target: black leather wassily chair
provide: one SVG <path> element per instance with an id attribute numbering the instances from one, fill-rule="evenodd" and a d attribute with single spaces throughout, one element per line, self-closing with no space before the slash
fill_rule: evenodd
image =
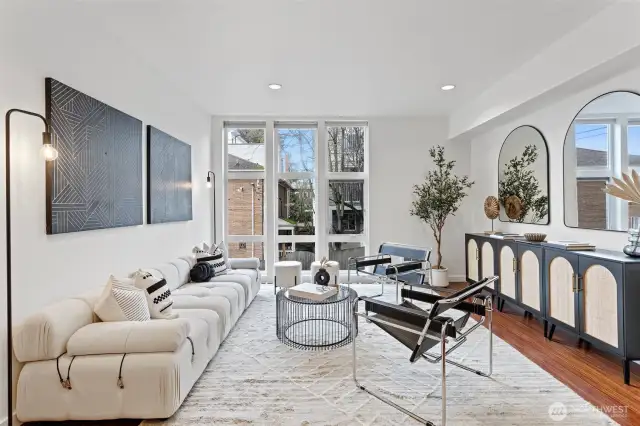
<path id="1" fill-rule="evenodd" d="M 353 257 L 348 260 L 348 282 L 350 282 L 352 270 L 355 275 L 368 275 L 381 284 L 381 293 L 371 297 L 383 296 L 385 283 L 395 283 L 396 289 L 396 297 L 399 293 L 400 284 L 404 285 L 423 286 L 425 282 L 425 277 L 429 276 L 431 265 L 430 261 L 431 249 L 427 248 L 397 243 L 385 242 L 380 245 L 378 253 L 374 255 L 358 257 Z M 367 271 L 366 267 L 371 267 L 373 271 Z M 394 260 L 402 259 L 397 264 Z"/>
<path id="2" fill-rule="evenodd" d="M 492 297 L 481 294 L 482 289 L 499 278 L 494 276 L 483 279 L 451 295 L 440 296 L 410 289 L 403 287 L 401 291 L 402 304 L 389 303 L 372 297 L 359 297 L 354 303 L 353 312 L 354 318 L 353 325 L 355 334 L 358 326 L 358 317 L 362 317 L 377 326 L 411 350 L 409 361 L 413 363 L 420 359 L 436 364 L 440 363 L 442 386 L 441 425 L 446 425 L 446 365 L 449 364 L 488 378 L 492 374 L 493 344 L 492 321 Z M 465 342 L 468 335 L 486 323 L 489 333 L 489 372 L 482 372 L 446 358 Z M 353 377 L 358 388 L 401 411 L 424 424 L 434 426 L 435 424 L 398 405 L 358 382 L 357 373 L 356 338 L 353 340 Z M 472 313 L 482 317 L 479 321 L 464 330 Z M 431 304 L 431 309 L 425 310 L 414 304 L 414 300 Z M 456 319 L 445 315 L 455 309 L 464 314 Z M 358 312 L 358 301 L 364 301 L 364 313 Z M 429 350 L 439 346 L 439 353 L 430 353 Z"/>

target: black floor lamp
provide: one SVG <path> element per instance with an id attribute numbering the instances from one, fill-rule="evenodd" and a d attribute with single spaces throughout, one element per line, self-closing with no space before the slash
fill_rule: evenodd
<path id="1" fill-rule="evenodd" d="M 217 239 L 216 220 L 216 177 L 214 172 L 208 171 L 206 182 L 207 188 L 213 188 L 213 232 L 214 238 L 213 245 L 218 243 Z"/>
<path id="2" fill-rule="evenodd" d="M 12 424 L 13 416 L 13 401 L 12 394 L 13 390 L 12 365 L 13 354 L 12 335 L 12 304 L 11 257 L 11 217 L 10 190 L 11 186 L 10 157 L 11 137 L 10 124 L 11 114 L 16 113 L 24 114 L 41 119 L 45 127 L 43 134 L 43 144 L 40 151 L 46 161 L 50 161 L 55 160 L 58 156 L 58 152 L 51 144 L 51 136 L 49 123 L 44 116 L 33 112 L 19 109 L 10 109 L 5 116 L 5 157 L 6 161 L 5 166 L 6 222 L 6 284 L 7 316 L 6 320 L 7 328 L 7 393 L 8 397 L 7 402 L 7 408 L 8 424 Z"/>

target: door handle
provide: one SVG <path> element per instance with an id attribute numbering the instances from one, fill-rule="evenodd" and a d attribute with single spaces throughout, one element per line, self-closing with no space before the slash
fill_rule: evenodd
<path id="1" fill-rule="evenodd" d="M 476 260 L 479 260 L 479 248 L 476 248 Z"/>
<path id="2" fill-rule="evenodd" d="M 576 274 L 576 291 L 579 292 L 583 290 L 580 286 L 580 280 L 583 278 L 578 274 Z"/>
<path id="3" fill-rule="evenodd" d="M 576 279 L 576 275 L 574 272 L 572 275 L 572 292 L 575 293 L 577 292 L 576 287 L 577 280 Z"/>
<path id="4" fill-rule="evenodd" d="M 513 258 L 512 261 L 513 272 L 515 273 L 517 268 L 516 264 L 517 262 L 515 258 Z"/>

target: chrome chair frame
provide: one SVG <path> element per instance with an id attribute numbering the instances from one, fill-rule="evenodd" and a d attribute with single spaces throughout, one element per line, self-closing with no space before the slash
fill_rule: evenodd
<path id="1" fill-rule="evenodd" d="M 410 328 L 369 316 L 368 312 L 358 313 L 358 303 L 361 299 L 354 300 L 352 325 L 354 336 L 358 329 L 358 317 L 362 317 L 368 322 L 378 323 L 405 331 L 419 336 L 417 346 L 421 345 L 426 336 L 440 339 L 440 354 L 425 352 L 421 357 L 430 363 L 435 364 L 440 363 L 442 388 L 441 411 L 441 425 L 446 426 L 446 413 L 447 409 L 446 390 L 446 365 L 449 364 L 484 377 L 491 377 L 493 369 L 493 345 L 492 314 L 493 310 L 491 297 L 482 297 L 474 296 L 472 304 L 484 306 L 485 314 L 482 319 L 454 338 L 447 336 L 447 329 L 454 324 L 454 319 L 444 317 L 439 335 L 429 330 L 432 320 L 427 320 L 425 325 L 420 332 Z M 486 322 L 489 333 L 489 365 L 488 372 L 483 372 L 446 358 L 447 356 L 467 341 L 468 335 L 480 327 Z M 435 423 L 425 419 L 417 414 L 391 401 L 377 392 L 361 384 L 357 378 L 357 338 L 353 339 L 352 347 L 353 379 L 357 387 L 385 403 L 393 407 L 423 424 L 430 426 L 435 426 Z M 471 290 L 448 300 L 455 302 L 460 302 L 470 296 Z M 486 284 L 496 281 L 499 277 L 491 277 Z"/>
<path id="2" fill-rule="evenodd" d="M 406 285 L 425 286 L 423 284 L 410 283 L 400 277 L 405 272 L 398 272 L 399 265 L 391 264 L 392 259 L 391 254 L 379 253 L 374 255 L 355 257 L 350 257 L 348 260 L 347 274 L 349 283 L 351 278 L 351 270 L 355 271 L 356 276 L 361 274 L 373 277 L 381 284 L 381 293 L 369 297 L 381 297 L 384 293 L 384 283 L 395 283 L 396 291 L 396 302 L 399 297 L 400 284 Z M 430 275 L 432 266 L 430 259 L 431 248 L 422 247 L 396 243 L 386 242 L 381 244 L 380 251 L 386 246 L 396 247 L 400 249 L 417 250 L 427 253 L 426 259 L 412 259 L 423 263 L 423 268 L 411 271 L 417 274 L 421 274 L 423 277 L 429 277 L 427 281 L 431 282 Z M 386 260 L 387 269 L 391 269 L 396 272 L 392 274 L 381 274 L 375 273 L 376 267 L 382 265 L 375 265 L 372 273 L 358 266 L 359 262 L 373 261 L 374 260 Z"/>

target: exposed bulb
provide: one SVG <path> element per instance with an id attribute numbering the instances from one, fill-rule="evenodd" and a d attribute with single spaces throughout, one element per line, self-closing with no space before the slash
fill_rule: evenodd
<path id="1" fill-rule="evenodd" d="M 40 147 L 40 152 L 43 157 L 46 161 L 52 161 L 58 158 L 59 153 L 58 152 L 51 144 L 43 144 L 41 148 Z"/>
<path id="2" fill-rule="evenodd" d="M 209 180 L 207 180 L 206 184 L 207 188 L 212 188 L 212 182 Z"/>

